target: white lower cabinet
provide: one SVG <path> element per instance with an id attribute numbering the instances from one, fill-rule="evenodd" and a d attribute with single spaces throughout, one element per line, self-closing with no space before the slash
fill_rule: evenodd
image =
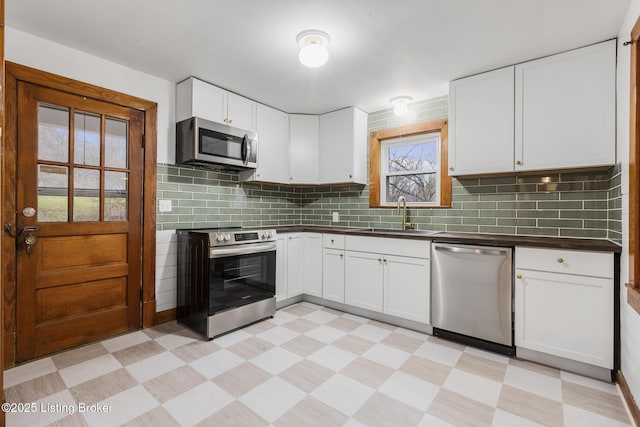
<path id="1" fill-rule="evenodd" d="M 429 286 L 430 270 L 430 264 L 428 259 L 414 258 L 385 255 L 383 260 L 384 272 L 384 298 L 383 309 L 384 313 L 423 323 L 430 323 L 429 313 L 430 301 L 430 290 Z"/>
<path id="2" fill-rule="evenodd" d="M 322 262 L 322 298 L 341 303 L 345 303 L 345 267 L 344 250 L 324 248 Z"/>
<path id="3" fill-rule="evenodd" d="M 276 301 L 280 301 L 286 299 L 287 295 L 287 285 L 286 281 L 287 275 L 287 236 L 284 234 L 279 234 L 277 237 L 276 260 L 276 292 L 275 290 Z"/>
<path id="4" fill-rule="evenodd" d="M 322 297 L 322 233 L 284 233 L 277 236 L 278 243 L 276 259 L 276 297 L 278 301 L 300 295 L 304 293 L 310 295 Z"/>
<path id="5" fill-rule="evenodd" d="M 383 264 L 381 255 L 363 252 L 345 251 L 346 260 L 345 263 L 345 303 L 358 307 L 380 312 L 383 312 L 383 284 L 384 280 L 383 273 Z"/>
<path id="6" fill-rule="evenodd" d="M 429 241 L 423 241 L 355 236 L 347 236 L 345 240 L 345 303 L 367 309 L 426 324 L 430 323 L 430 288 Z M 365 248 L 373 252 L 363 252 Z M 397 253 L 389 253 L 395 248 Z"/>
<path id="7" fill-rule="evenodd" d="M 319 297 L 322 297 L 322 249 L 322 234 L 318 233 L 303 233 L 303 293 Z"/>
<path id="8" fill-rule="evenodd" d="M 613 369 L 614 304 L 613 254 L 563 250 L 523 248 L 516 248 L 515 257 L 515 342 L 517 347 L 564 358 L 608 369 Z"/>
<path id="9" fill-rule="evenodd" d="M 287 289 L 286 296 L 287 298 L 303 294 L 304 269 L 303 258 L 303 250 L 304 246 L 303 233 L 292 233 L 287 235 L 287 256 L 286 279 Z"/>

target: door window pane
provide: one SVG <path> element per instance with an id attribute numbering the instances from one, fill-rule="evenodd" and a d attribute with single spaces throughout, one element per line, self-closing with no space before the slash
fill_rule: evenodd
<path id="1" fill-rule="evenodd" d="M 127 140 L 127 122 L 111 118 L 107 118 L 105 122 L 105 167 L 122 168 L 127 168 L 127 151 L 128 147 Z"/>
<path id="2" fill-rule="evenodd" d="M 76 112 L 74 115 L 74 163 L 79 164 L 96 166 L 100 166 L 100 116 L 83 112 Z"/>
<path id="3" fill-rule="evenodd" d="M 123 172 L 117 172 L 105 171 L 104 219 L 104 221 L 127 221 L 127 207 L 128 185 L 128 174 Z"/>
<path id="4" fill-rule="evenodd" d="M 68 162 L 69 156 L 69 110 L 66 108 L 43 104 L 39 104 L 38 109 L 38 159 L 62 162 Z"/>
<path id="5" fill-rule="evenodd" d="M 68 167 L 45 165 L 38 165 L 38 199 L 37 222 L 68 222 Z"/>
<path id="6" fill-rule="evenodd" d="M 80 168 L 74 168 L 74 183 L 73 222 L 88 221 L 99 221 L 100 217 L 100 171 L 96 170 Z"/>
<path id="7" fill-rule="evenodd" d="M 419 202 L 430 203 L 435 202 L 437 193 L 437 181 L 435 172 L 426 174 L 419 174 L 403 175 L 387 176 L 387 189 L 386 194 L 388 203 L 395 203 L 400 196 L 404 196 L 407 202 L 412 203 L 421 203 Z"/>

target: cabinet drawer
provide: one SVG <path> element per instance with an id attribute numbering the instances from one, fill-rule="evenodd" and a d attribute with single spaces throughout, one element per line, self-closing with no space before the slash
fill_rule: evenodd
<path id="1" fill-rule="evenodd" d="M 588 276 L 607 278 L 613 278 L 613 268 L 614 258 L 612 253 L 603 253 L 579 251 L 559 249 L 545 249 L 516 247 L 515 258 L 515 263 L 516 269 L 523 269 Z"/>
<path id="2" fill-rule="evenodd" d="M 329 234 L 323 234 L 323 247 L 327 248 L 340 249 L 344 249 L 345 245 L 345 235 Z"/>
<path id="3" fill-rule="evenodd" d="M 430 241 L 426 240 L 399 239 L 395 238 L 372 237 L 358 236 L 346 236 L 345 241 L 345 248 L 348 250 L 373 253 L 393 255 L 428 259 L 430 250 Z"/>

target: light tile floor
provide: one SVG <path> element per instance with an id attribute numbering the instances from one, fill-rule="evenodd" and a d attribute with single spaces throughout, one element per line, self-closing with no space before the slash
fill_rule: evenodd
<path id="1" fill-rule="evenodd" d="M 6 401 L 23 412 L 7 412 L 7 426 L 142 426 L 331 426 L 494 426 L 498 427 L 540 426 L 630 426 L 630 422 L 617 386 L 543 366 L 482 351 L 404 329 L 307 303 L 300 303 L 278 311 L 274 317 L 208 342 L 174 322 L 121 336 L 38 360 L 6 371 L 4 376 Z"/>

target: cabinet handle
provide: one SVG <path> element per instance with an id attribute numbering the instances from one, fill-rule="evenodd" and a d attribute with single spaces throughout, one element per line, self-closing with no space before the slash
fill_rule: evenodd
<path id="1" fill-rule="evenodd" d="M 522 279 L 523 278 L 522 274 L 519 274 L 515 277 L 518 279 Z"/>
<path id="2" fill-rule="evenodd" d="M 450 165 L 449 170 L 453 171 L 455 169 L 453 168 L 455 167 L 451 166 Z"/>
<path id="3" fill-rule="evenodd" d="M 331 244 L 334 244 L 334 239 L 331 239 Z"/>
<path id="4" fill-rule="evenodd" d="M 382 260 L 381 257 L 380 259 L 379 257 L 378 260 L 381 264 Z"/>
<path id="5" fill-rule="evenodd" d="M 228 122 L 230 125 L 233 121 L 232 120 L 228 120 Z"/>
<path id="6" fill-rule="evenodd" d="M 223 121 L 226 123 L 229 123 L 228 117 L 227 119 L 226 117 Z"/>
<path id="7" fill-rule="evenodd" d="M 522 161 L 518 160 L 514 163 L 517 165 L 522 165 Z"/>
<path id="8" fill-rule="evenodd" d="M 290 240 L 292 240 L 292 237 L 287 238 Z"/>
<path id="9" fill-rule="evenodd" d="M 386 263 L 387 263 L 387 259 L 384 259 L 383 262 Z"/>
<path id="10" fill-rule="evenodd" d="M 564 263 L 564 259 L 561 257 L 560 256 L 557 260 L 558 263 Z"/>
<path id="11" fill-rule="evenodd" d="M 340 254 L 340 255 L 341 260 L 344 256 L 344 254 Z"/>
<path id="12" fill-rule="evenodd" d="M 351 175 L 350 173 L 349 178 L 352 178 L 352 174 Z"/>

